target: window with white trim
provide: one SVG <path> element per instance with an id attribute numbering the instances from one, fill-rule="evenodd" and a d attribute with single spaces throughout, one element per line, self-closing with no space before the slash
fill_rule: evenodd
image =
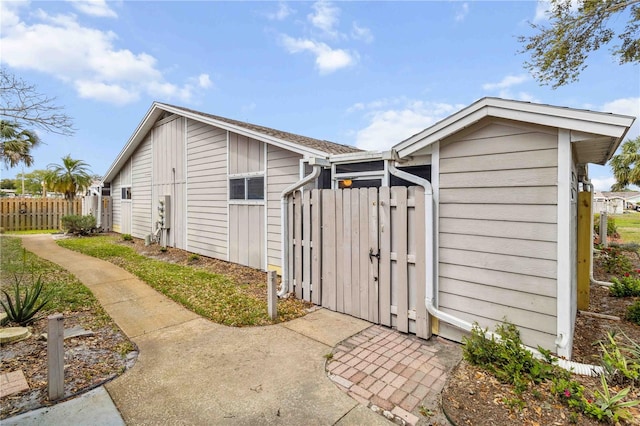
<path id="1" fill-rule="evenodd" d="M 258 176 L 229 177 L 229 200 L 250 200 L 259 201 L 264 200 L 264 176 Z"/>
<path id="2" fill-rule="evenodd" d="M 124 200 L 131 200 L 132 196 L 131 186 L 125 186 L 121 188 L 121 199 Z"/>

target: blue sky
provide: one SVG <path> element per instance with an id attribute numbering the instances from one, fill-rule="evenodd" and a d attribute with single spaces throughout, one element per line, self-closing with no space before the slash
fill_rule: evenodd
<path id="1" fill-rule="evenodd" d="M 579 81 L 555 90 L 534 81 L 522 65 L 526 58 L 516 37 L 530 33 L 528 22 L 544 23 L 547 3 L 531 1 L 469 2 L 458 1 L 388 2 L 313 2 L 121 1 L 3 1 L 0 5 L 0 60 L 7 69 L 56 99 L 74 120 L 77 131 L 71 138 L 41 132 L 45 145 L 35 150 L 36 164 L 30 169 L 41 169 L 69 154 L 90 164 L 94 174 L 104 174 L 155 100 L 366 149 L 385 149 L 483 97 L 493 96 L 638 116 L 640 112 L 640 68 L 636 65 L 619 65 L 607 49 L 592 55 Z M 607 190 L 613 181 L 608 167 L 590 166 L 591 176 L 597 188 Z M 3 177 L 13 177 L 20 169 L 2 170 Z M 635 124 L 628 136 L 639 136 L 640 123 Z M 620 17 L 613 22 L 622 28 L 627 17 Z"/>

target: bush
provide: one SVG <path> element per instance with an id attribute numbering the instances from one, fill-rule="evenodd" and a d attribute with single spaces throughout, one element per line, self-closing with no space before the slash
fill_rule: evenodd
<path id="1" fill-rule="evenodd" d="M 70 233 L 77 235 L 86 235 L 92 233 L 96 231 L 96 218 L 92 215 L 80 216 L 82 215 L 66 215 L 61 218 L 62 227 L 65 232 Z"/>
<path id="2" fill-rule="evenodd" d="M 613 284 L 609 289 L 611 296 L 618 297 L 629 297 L 640 296 L 640 279 L 636 273 L 630 273 L 626 272 L 624 276 L 619 279 L 615 277 L 610 280 Z"/>
<path id="3" fill-rule="evenodd" d="M 607 236 L 617 236 L 617 227 L 615 221 L 612 217 L 608 216 L 607 219 Z M 595 235 L 599 235 L 600 231 L 600 214 L 594 214 L 594 231 Z"/>
<path id="4" fill-rule="evenodd" d="M 602 263 L 604 268 L 607 273 L 621 275 L 629 273 L 634 269 L 630 259 L 627 257 L 619 247 L 609 247 L 602 249 L 601 256 Z"/>
<path id="5" fill-rule="evenodd" d="M 626 317 L 628 320 L 640 325 L 640 301 L 638 301 L 628 307 Z"/>
<path id="6" fill-rule="evenodd" d="M 125 241 L 132 241 L 133 239 L 133 237 L 129 234 L 122 234 L 122 239 Z"/>

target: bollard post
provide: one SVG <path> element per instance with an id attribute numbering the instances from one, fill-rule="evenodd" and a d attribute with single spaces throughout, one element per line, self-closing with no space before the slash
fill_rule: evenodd
<path id="1" fill-rule="evenodd" d="M 53 314 L 48 317 L 47 361 L 48 363 L 48 394 L 51 401 L 58 400 L 64 396 L 64 318 L 62 314 Z"/>
<path id="2" fill-rule="evenodd" d="M 607 213 L 605 212 L 601 212 L 600 217 L 600 226 L 599 230 L 600 236 L 600 242 L 604 248 L 608 247 L 607 232 L 607 224 L 608 226 Z"/>
<path id="3" fill-rule="evenodd" d="M 274 320 L 277 318 L 277 275 L 276 271 L 267 271 L 267 283 L 268 295 L 267 293 L 268 301 L 268 314 L 271 319 Z"/>

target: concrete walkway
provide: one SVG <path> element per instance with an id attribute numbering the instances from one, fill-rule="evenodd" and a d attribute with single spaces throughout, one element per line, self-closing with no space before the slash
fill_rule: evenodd
<path id="1" fill-rule="evenodd" d="M 232 328 L 210 322 L 176 304 L 127 272 L 113 264 L 59 247 L 50 235 L 23 236 L 23 244 L 26 249 L 67 269 L 89 287 L 108 313 L 120 327 L 139 346 L 140 354 L 134 367 L 105 386 L 115 405 L 100 397 L 101 406 L 93 410 L 77 403 L 67 411 L 77 415 L 66 419 L 75 424 L 125 424 L 140 425 L 171 424 L 209 425 L 213 424 L 390 425 L 383 415 L 405 424 L 447 424 L 438 409 L 439 394 L 448 372 L 461 359 L 459 346 L 436 340 L 426 341 L 348 316 L 320 309 L 302 318 L 278 325 L 264 327 Z M 39 421 L 29 423 L 25 419 L 15 424 L 51 424 L 45 414 L 37 413 Z M 421 406 L 433 411 L 437 414 L 429 418 L 420 415 Z"/>

